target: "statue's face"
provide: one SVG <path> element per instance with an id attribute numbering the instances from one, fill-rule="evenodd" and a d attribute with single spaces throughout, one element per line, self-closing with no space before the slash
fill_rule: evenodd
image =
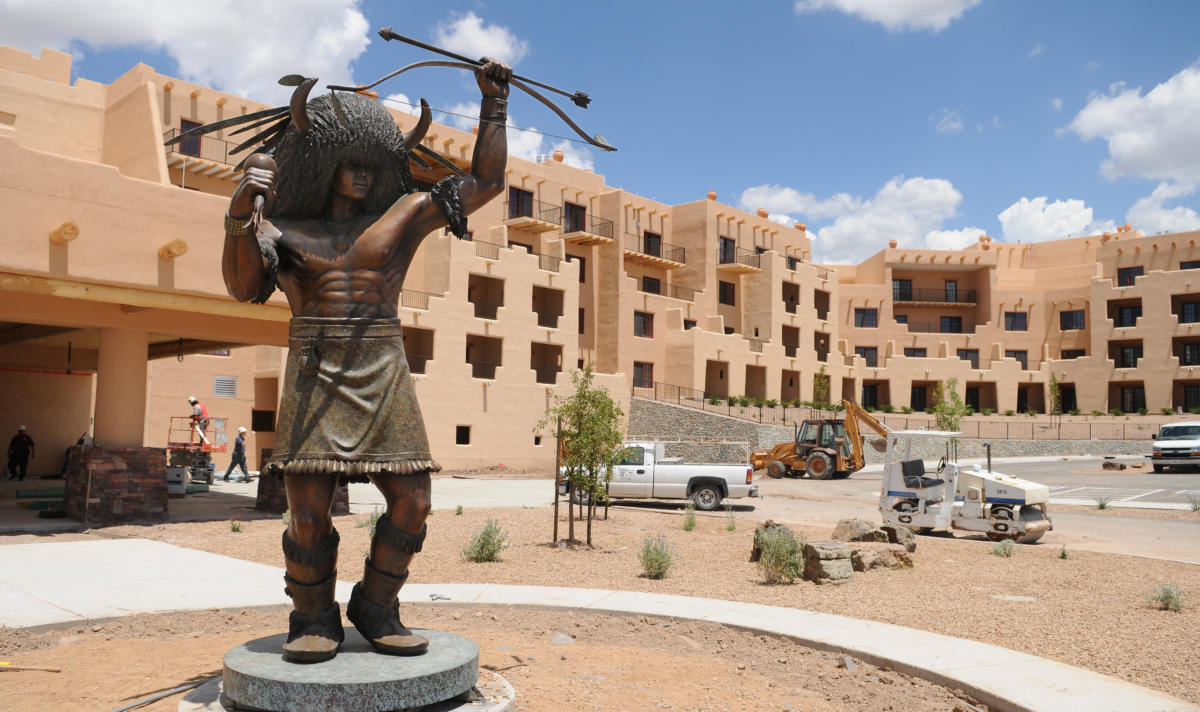
<path id="1" fill-rule="evenodd" d="M 374 172 L 368 167 L 354 162 L 344 162 L 339 165 L 334 178 L 333 192 L 338 195 L 358 200 L 362 200 L 368 195 L 374 179 Z"/>

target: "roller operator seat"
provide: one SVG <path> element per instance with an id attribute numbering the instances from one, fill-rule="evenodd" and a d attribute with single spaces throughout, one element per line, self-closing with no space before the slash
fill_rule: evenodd
<path id="1" fill-rule="evenodd" d="M 917 489 L 922 489 L 936 487 L 944 485 L 945 480 L 925 477 L 925 470 L 923 461 L 919 459 L 901 461 L 901 467 L 903 479 L 906 487 Z"/>

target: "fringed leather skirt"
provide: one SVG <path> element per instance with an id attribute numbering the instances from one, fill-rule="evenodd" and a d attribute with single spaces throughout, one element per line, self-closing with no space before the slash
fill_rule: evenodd
<path id="1" fill-rule="evenodd" d="M 442 469 L 432 459 L 403 344 L 399 319 L 349 319 L 294 316 L 290 322 L 289 347 L 283 391 L 276 427 L 276 442 L 267 472 L 328 474 L 349 481 L 367 481 L 369 474 L 405 475 Z"/>

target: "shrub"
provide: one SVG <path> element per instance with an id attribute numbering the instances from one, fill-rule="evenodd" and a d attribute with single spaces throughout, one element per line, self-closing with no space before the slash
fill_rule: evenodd
<path id="1" fill-rule="evenodd" d="M 282 513 L 281 518 L 283 524 L 286 527 L 290 525 L 290 518 L 291 520 L 290 510 L 286 510 Z"/>
<path id="2" fill-rule="evenodd" d="M 1172 409 L 1168 407 L 1162 407 L 1160 410 L 1163 415 L 1171 415 L 1174 413 L 1173 409 Z"/>
<path id="3" fill-rule="evenodd" d="M 1190 503 L 1191 511 L 1195 511 L 1200 512 L 1200 498 L 1194 496 L 1190 496 L 1189 499 Z"/>
<path id="4" fill-rule="evenodd" d="M 242 532 L 241 516 L 240 514 L 236 514 L 231 517 L 230 524 L 230 528 L 231 532 Z"/>
<path id="5" fill-rule="evenodd" d="M 484 527 L 476 532 L 462 550 L 462 555 L 465 560 L 479 563 L 498 560 L 498 553 L 508 545 L 507 536 L 500 528 L 497 521 L 488 519 Z"/>
<path id="6" fill-rule="evenodd" d="M 462 515 L 464 510 L 463 511 L 463 507 L 461 504 L 456 506 L 455 515 L 458 516 Z"/>
<path id="7" fill-rule="evenodd" d="M 1102 411 L 1098 410 L 1092 410 L 1091 413 L 1092 416 L 1103 416 L 1106 414 Z"/>
<path id="8" fill-rule="evenodd" d="M 880 406 L 880 410 L 885 413 L 893 413 L 895 409 L 894 405 L 888 404 L 884 404 Z"/>
<path id="9" fill-rule="evenodd" d="M 1195 406 L 1193 407 L 1188 409 L 1188 412 L 1192 414 L 1200 414 L 1200 406 Z"/>
<path id="10" fill-rule="evenodd" d="M 1103 510 L 1108 508 L 1112 500 L 1112 497 L 1103 496 L 1099 496 L 1095 498 L 1097 508 Z"/>
<path id="11" fill-rule="evenodd" d="M 731 506 L 727 504 L 725 507 L 726 511 L 726 531 L 732 532 L 736 530 L 736 520 L 733 514 Z"/>
<path id="12" fill-rule="evenodd" d="M 1015 410 L 1011 409 L 1007 409 L 1004 413 L 1005 416 L 1011 416 L 1015 415 Z"/>
<path id="13" fill-rule="evenodd" d="M 1151 606 L 1161 610 L 1168 610 L 1176 612 L 1181 612 L 1183 605 L 1183 599 L 1187 592 L 1180 587 L 1168 584 L 1164 584 L 1155 587 L 1153 591 L 1147 596 L 1148 601 Z"/>
<path id="14" fill-rule="evenodd" d="M 932 415 L 936 412 L 934 408 L 930 407 L 928 407 L 924 409 L 924 413 Z"/>
<path id="15" fill-rule="evenodd" d="M 1078 409 L 1072 409 L 1068 411 L 1068 415 L 1077 416 L 1081 414 L 1081 411 Z"/>
<path id="16" fill-rule="evenodd" d="M 644 574 L 647 578 L 659 580 L 666 577 L 674 562 L 674 555 L 669 545 L 662 536 L 646 538 L 643 543 L 639 558 Z"/>
<path id="17" fill-rule="evenodd" d="M 1137 410 L 1138 414 L 1143 416 L 1148 415 L 1149 410 L 1145 407 L 1142 407 Z M 1163 409 L 1166 410 L 1168 409 Z"/>
<path id="18" fill-rule="evenodd" d="M 756 534 L 757 544 L 762 553 L 758 563 L 767 584 L 793 583 L 801 575 L 803 568 L 803 553 L 804 539 L 785 527 L 780 526 L 764 529 Z"/>
<path id="19" fill-rule="evenodd" d="M 993 415 L 996 411 L 992 408 L 988 407 L 982 409 L 981 412 L 982 415 L 987 416 Z"/>
<path id="20" fill-rule="evenodd" d="M 1032 417 L 1038 415 L 1037 411 L 1033 409 L 1029 409 L 1024 413 L 1027 415 Z"/>
<path id="21" fill-rule="evenodd" d="M 776 408 L 780 403 L 774 399 L 768 399 L 762 402 L 763 407 Z"/>
<path id="22" fill-rule="evenodd" d="M 685 506 L 685 513 L 683 527 L 684 531 L 692 531 L 695 527 L 695 505 L 692 501 L 688 501 Z"/>
<path id="23" fill-rule="evenodd" d="M 1016 547 L 1013 541 L 1008 538 L 997 543 L 993 546 L 992 553 L 997 556 L 1006 558 L 1011 557 L 1015 554 Z"/>
<path id="24" fill-rule="evenodd" d="M 1111 408 L 1108 413 L 1113 416 L 1121 416 L 1125 414 L 1121 409 L 1117 408 Z"/>
<path id="25" fill-rule="evenodd" d="M 734 396 L 726 396 L 725 401 L 727 405 L 732 406 L 737 405 L 738 399 Z"/>
<path id="26" fill-rule="evenodd" d="M 1059 555 L 1058 553 L 1058 558 L 1063 559 L 1069 559 L 1069 553 L 1064 544 L 1060 550 Z"/>
<path id="27" fill-rule="evenodd" d="M 913 413 L 913 409 L 911 407 L 907 406 L 903 406 L 901 409 L 904 414 L 909 414 Z"/>
<path id="28" fill-rule="evenodd" d="M 368 528 L 370 537 L 373 537 L 376 529 L 377 524 L 382 515 L 382 512 L 377 506 L 368 518 L 364 519 L 356 519 L 356 527 L 361 528 Z"/>
<path id="29" fill-rule="evenodd" d="M 713 395 L 708 397 L 707 402 L 711 405 L 718 405 L 722 402 L 720 397 Z"/>

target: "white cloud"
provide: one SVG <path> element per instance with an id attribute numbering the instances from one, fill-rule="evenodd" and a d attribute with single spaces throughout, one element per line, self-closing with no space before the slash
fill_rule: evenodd
<path id="1" fill-rule="evenodd" d="M 1085 205 L 1084 201 L 1075 199 L 1059 200 L 1050 203 L 1045 195 L 1031 199 L 1023 197 L 1000 213 L 998 218 L 1002 226 L 1002 239 L 1007 242 L 1037 242 L 1065 238 L 1072 235 L 1091 234 L 1115 230 L 1116 224 L 1112 220 L 1098 221 L 1093 220 L 1093 209 Z"/>
<path id="2" fill-rule="evenodd" d="M 838 11 L 869 22 L 876 22 L 892 33 L 909 29 L 939 32 L 956 20 L 967 10 L 979 4 L 981 0 L 797 0 L 794 5 L 795 14 L 811 13 L 828 10 Z"/>
<path id="3" fill-rule="evenodd" d="M 508 155 L 531 161 L 551 155 L 555 150 L 562 150 L 564 154 L 564 163 L 582 169 L 594 169 L 594 160 L 590 151 L 568 140 L 560 140 L 551 144 L 552 138 L 539 133 L 536 127 L 519 127 L 510 114 L 507 118 Z M 481 105 L 477 102 L 463 102 L 446 106 L 446 113 L 438 115 L 438 119 L 465 131 L 469 131 L 477 125 Z"/>
<path id="4" fill-rule="evenodd" d="M 1044 49 L 1042 44 L 1038 43 L 1033 46 L 1029 52 L 1028 58 L 1033 58 L 1043 53 Z"/>
<path id="5" fill-rule="evenodd" d="M 1120 84 L 1110 87 L 1109 92 L 1093 95 L 1086 106 L 1076 115 L 1069 128 L 1085 140 L 1101 138 L 1108 142 L 1109 158 L 1101 164 L 1102 173 L 1109 178 L 1131 175 L 1162 181 L 1175 181 L 1187 184 L 1200 183 L 1200 123 L 1195 119 L 1200 113 L 1200 63 L 1187 67 L 1143 95 L 1140 87 L 1128 88 Z"/>
<path id="6" fill-rule="evenodd" d="M 383 97 L 382 100 L 390 107 L 402 112 L 413 115 L 419 115 L 420 111 L 419 102 L 412 101 L 406 94 L 400 93 L 395 93 Z"/>
<path id="7" fill-rule="evenodd" d="M 1191 185 L 1160 183 L 1150 195 L 1135 202 L 1126 215 L 1126 220 L 1135 229 L 1145 234 L 1156 234 L 1162 232 L 1180 232 L 1200 229 L 1200 216 L 1195 209 L 1184 206 L 1166 207 L 1165 202 L 1190 195 L 1195 191 L 1195 186 Z"/>
<path id="8" fill-rule="evenodd" d="M 891 238 L 906 247 L 960 247 L 976 239 L 983 229 L 971 227 L 960 230 L 943 230 L 943 223 L 956 215 L 962 196 L 949 181 L 941 179 L 909 178 L 899 176 L 890 180 L 871 198 L 838 194 L 822 200 L 811 194 L 780 186 L 756 186 L 743 191 L 739 206 L 750 211 L 764 206 L 771 214 L 771 219 L 787 224 L 799 218 L 806 221 L 832 219 L 830 224 L 815 230 L 809 226 L 817 261 L 845 263 L 859 261 L 885 247 Z"/>
<path id="9" fill-rule="evenodd" d="M 435 33 L 435 43 L 443 48 L 472 58 L 491 57 L 514 66 L 528 53 L 528 44 L 518 39 L 508 28 L 497 25 L 486 25 L 483 20 L 471 11 L 464 15 L 452 17 L 451 21 L 439 25 Z"/>
<path id="10" fill-rule="evenodd" d="M 1061 111 L 1063 104 L 1063 100 L 1059 97 L 1055 97 L 1051 99 L 1051 105 L 1054 111 Z"/>
<path id="11" fill-rule="evenodd" d="M 278 77 L 292 73 L 321 77 L 321 85 L 353 83 L 350 65 L 369 45 L 367 20 L 358 9 L 358 0 L 211 0 L 200 5 L 186 7 L 152 0 L 94 0 L 84 3 L 67 0 L 0 0 L 0 43 L 36 53 L 44 46 L 86 57 L 85 48 L 145 47 L 163 51 L 178 62 L 181 78 L 268 103 L 283 103 L 292 91 L 277 84 Z"/>
<path id="12" fill-rule="evenodd" d="M 936 131 L 940 133 L 958 133 L 962 131 L 964 127 L 964 123 L 958 112 L 942 109 L 941 117 L 936 124 Z"/>
<path id="13" fill-rule="evenodd" d="M 1092 60 L 1084 65 L 1085 69 L 1092 71 L 1098 70 L 1101 65 L 1098 61 Z"/>

